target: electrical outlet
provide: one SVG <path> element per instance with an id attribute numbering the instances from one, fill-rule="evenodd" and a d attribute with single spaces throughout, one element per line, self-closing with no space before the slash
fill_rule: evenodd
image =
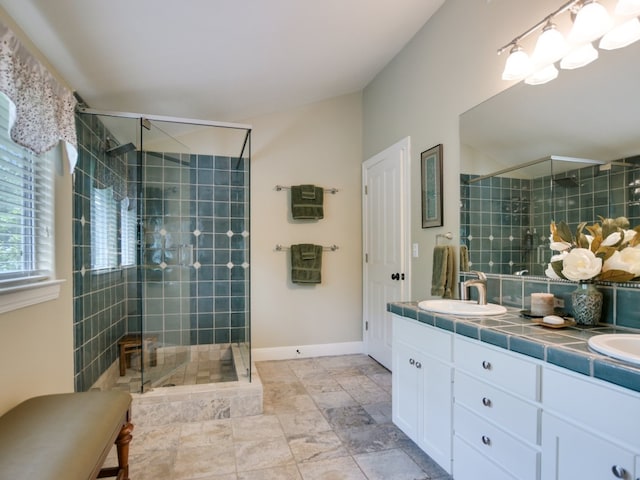
<path id="1" fill-rule="evenodd" d="M 564 308 L 565 306 L 565 302 L 563 298 L 560 298 L 554 297 L 554 307 L 559 308 Z"/>

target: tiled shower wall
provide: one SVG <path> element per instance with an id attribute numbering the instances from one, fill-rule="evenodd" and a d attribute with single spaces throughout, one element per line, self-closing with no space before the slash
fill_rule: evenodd
<path id="1" fill-rule="evenodd" d="M 108 168 L 109 164 L 104 145 L 107 132 L 98 118 L 92 115 L 79 114 L 75 116 L 78 139 L 78 161 L 74 175 L 73 212 L 73 280 L 74 306 L 74 341 L 75 391 L 87 391 L 103 372 L 118 358 L 118 339 L 127 332 L 127 293 L 126 282 L 128 274 L 127 270 L 119 269 L 98 272 L 91 269 L 91 210 L 90 203 L 94 174 L 97 162 L 101 162 Z"/>
<path id="2" fill-rule="evenodd" d="M 145 187 L 138 190 L 145 194 L 143 224 L 143 267 L 116 268 L 99 272 L 91 270 L 91 229 L 90 198 L 96 164 L 102 161 L 108 168 L 110 159 L 105 153 L 105 139 L 108 133 L 97 116 L 78 114 L 76 118 L 80 155 L 74 179 L 73 237 L 74 243 L 74 354 L 76 391 L 86 391 L 118 357 L 117 340 L 126 333 L 139 333 L 143 321 L 145 333 L 155 335 L 160 343 L 188 345 L 241 342 L 249 339 L 248 234 L 248 200 L 249 160 L 207 155 L 187 155 L 146 152 L 143 160 Z M 129 180 L 136 180 L 138 155 L 133 151 L 129 156 Z"/>
<path id="3" fill-rule="evenodd" d="M 597 221 L 599 216 L 610 217 L 626 216 L 633 226 L 640 225 L 640 169 L 613 165 L 610 170 L 603 170 L 596 165 L 564 172 L 555 177 L 572 177 L 575 181 L 576 186 L 564 186 L 554 183 L 552 188 L 551 176 L 538 177 L 532 180 L 500 177 L 493 177 L 469 184 L 468 180 L 476 176 L 461 174 L 461 242 L 468 246 L 473 269 L 489 273 L 510 274 L 527 268 L 529 275 L 543 275 L 550 253 L 548 245 L 550 219 L 566 221 L 574 231 L 580 221 Z M 640 156 L 623 160 L 628 164 L 640 165 Z"/>

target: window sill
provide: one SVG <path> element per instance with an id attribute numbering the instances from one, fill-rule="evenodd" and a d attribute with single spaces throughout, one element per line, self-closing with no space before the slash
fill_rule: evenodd
<path id="1" fill-rule="evenodd" d="M 48 301 L 58 299 L 60 291 L 60 285 L 66 280 L 50 280 L 40 282 L 0 289 L 0 314 Z"/>

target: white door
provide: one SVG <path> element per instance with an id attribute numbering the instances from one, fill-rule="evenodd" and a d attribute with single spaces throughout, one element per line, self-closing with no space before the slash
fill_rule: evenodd
<path id="1" fill-rule="evenodd" d="M 410 259 L 408 255 L 410 238 L 410 196 L 409 183 L 410 161 L 410 141 L 408 137 L 366 161 L 363 165 L 363 248 L 364 255 L 363 284 L 363 320 L 365 352 L 391 370 L 392 362 L 391 346 L 392 328 L 391 315 L 386 308 L 387 302 L 410 300 Z"/>

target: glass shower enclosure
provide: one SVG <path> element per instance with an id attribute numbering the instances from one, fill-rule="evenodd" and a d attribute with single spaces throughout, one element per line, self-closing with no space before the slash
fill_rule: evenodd
<path id="1" fill-rule="evenodd" d="M 82 108 L 77 120 L 92 131 L 93 140 L 80 135 L 81 152 L 94 150 L 80 167 L 89 178 L 84 185 L 89 203 L 90 242 L 86 242 L 92 258 L 103 257 L 87 266 L 93 281 L 117 274 L 127 299 L 106 337 L 103 350 L 94 353 L 106 359 L 86 372 L 87 362 L 93 363 L 92 354 L 76 356 L 76 385 L 84 387 L 112 363 L 120 362 L 119 384 L 126 383 L 130 391 L 142 392 L 157 387 L 236 380 L 240 377 L 250 377 L 250 251 L 249 198 L 251 127 L 243 125 L 113 112 L 105 112 Z"/>

